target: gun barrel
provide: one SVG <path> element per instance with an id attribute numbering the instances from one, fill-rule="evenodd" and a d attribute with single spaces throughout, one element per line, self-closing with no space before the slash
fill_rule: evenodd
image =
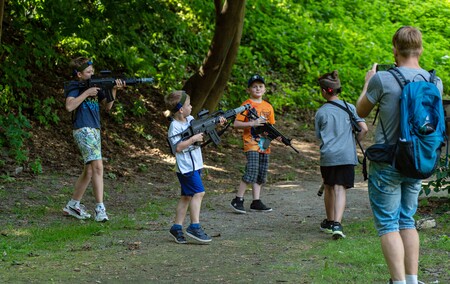
<path id="1" fill-rule="evenodd" d="M 251 105 L 250 104 L 246 104 L 246 105 L 241 106 L 235 109 L 234 110 L 236 114 L 240 113 L 251 108 Z"/>
<path id="2" fill-rule="evenodd" d="M 126 84 L 127 85 L 143 84 L 146 83 L 153 83 L 154 81 L 154 79 L 152 78 L 125 78 L 124 81 Z"/>

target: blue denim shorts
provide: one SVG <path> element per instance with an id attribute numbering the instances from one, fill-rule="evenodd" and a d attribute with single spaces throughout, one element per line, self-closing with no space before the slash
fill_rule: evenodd
<path id="1" fill-rule="evenodd" d="M 405 177 L 389 164 L 384 163 L 370 162 L 368 185 L 369 197 L 372 210 L 374 217 L 375 225 L 379 236 L 392 232 L 397 232 L 404 229 L 415 229 L 415 221 L 413 217 L 416 212 L 418 205 L 418 198 L 421 188 L 421 180 Z"/>

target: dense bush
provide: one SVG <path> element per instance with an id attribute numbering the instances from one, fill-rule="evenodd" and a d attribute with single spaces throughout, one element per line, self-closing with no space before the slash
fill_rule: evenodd
<path id="1" fill-rule="evenodd" d="M 23 129 L 14 136 L 26 139 L 26 118 L 46 126 L 57 124 L 59 120 L 55 109 L 60 108 L 52 98 L 57 91 L 60 96 L 62 84 L 70 74 L 67 65 L 70 58 L 81 55 L 93 57 L 97 69 L 110 69 L 127 76 L 154 77 L 158 83 L 153 87 L 162 94 L 179 87 L 198 69 L 207 53 L 214 31 L 214 5 L 212 0 L 99 1 L 11 0 L 6 3 L 4 19 L 2 44 L 0 48 L 0 111 L 5 117 L 0 121 L 15 121 L 14 125 Z M 403 25 L 417 26 L 423 31 L 425 51 L 420 62 L 425 69 L 435 68 L 447 87 L 450 83 L 449 41 L 450 9 L 449 1 L 431 0 L 426 1 L 408 0 L 371 1 L 353 0 L 334 1 L 286 0 L 253 0 L 247 2 L 244 30 L 238 57 L 222 101 L 222 107 L 237 106 L 246 96 L 244 90 L 248 76 L 256 72 L 266 77 L 268 84 L 268 97 L 278 112 L 291 112 L 301 109 L 315 110 L 322 102 L 316 83 L 317 76 L 337 68 L 343 84 L 343 98 L 353 102 L 360 92 L 366 72 L 374 62 L 392 63 L 391 38 L 396 29 Z M 138 101 L 129 109 L 118 103 L 114 112 L 118 121 L 126 115 L 145 115 L 145 106 Z M 0 145 L 10 146 L 8 129 L 1 127 L 0 132 Z M 21 148 L 22 143 L 12 146 Z M 19 157 L 18 163 L 25 162 Z"/>

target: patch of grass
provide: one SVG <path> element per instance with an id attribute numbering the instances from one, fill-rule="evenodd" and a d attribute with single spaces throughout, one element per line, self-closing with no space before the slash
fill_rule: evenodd
<path id="1" fill-rule="evenodd" d="M 310 249 L 303 250 L 295 256 L 291 254 L 285 254 L 286 261 L 294 262 L 296 265 L 278 266 L 276 269 L 298 270 L 298 273 L 306 271 L 307 279 L 301 278 L 304 280 L 319 281 L 325 283 L 379 283 L 387 279 L 380 279 L 380 275 L 386 274 L 387 268 L 380 247 L 379 240 L 373 227 L 373 221 L 370 219 L 361 222 L 348 224 L 344 228 L 347 235 L 346 239 L 335 241 L 331 240 L 326 242 L 315 242 Z"/>
<path id="2" fill-rule="evenodd" d="M 3 262 L 20 262 L 33 254 L 35 255 L 53 253 L 56 255 L 62 251 L 73 250 L 74 247 L 82 246 L 87 242 L 92 244 L 96 243 L 95 237 L 106 235 L 113 235 L 114 232 L 130 229 L 137 228 L 136 222 L 129 218 L 121 217 L 114 219 L 114 222 L 104 223 L 98 223 L 91 220 L 87 221 L 73 219 L 73 218 L 54 221 L 46 226 L 42 226 L 39 224 L 23 227 L 8 226 L 0 231 L 0 250 L 3 254 L 2 259 Z"/>
<path id="3" fill-rule="evenodd" d="M 148 220 L 154 221 L 159 219 L 162 216 L 171 216 L 174 214 L 174 210 L 176 206 L 176 202 L 178 202 L 178 199 L 174 200 L 175 199 L 157 199 L 149 202 L 139 211 L 146 216 L 144 217 Z"/>
<path id="4" fill-rule="evenodd" d="M 279 270 L 284 270 L 288 273 L 302 273 L 306 276 L 301 279 L 305 281 L 313 281 L 317 283 L 378 283 L 387 282 L 386 278 L 380 278 L 380 274 L 388 277 L 388 269 L 381 251 L 380 241 L 373 226 L 373 219 L 347 224 L 344 229 L 347 235 L 346 239 L 326 242 L 315 242 L 310 249 L 287 253 L 283 256 L 282 265 L 278 262 L 272 269 Z M 422 278 L 430 277 L 431 271 L 439 271 L 440 279 L 450 279 L 448 260 L 448 253 L 450 249 L 450 237 L 443 232 L 448 232 L 448 219 L 447 224 L 441 223 L 441 228 L 427 230 L 420 232 L 421 246 L 420 266 Z"/>

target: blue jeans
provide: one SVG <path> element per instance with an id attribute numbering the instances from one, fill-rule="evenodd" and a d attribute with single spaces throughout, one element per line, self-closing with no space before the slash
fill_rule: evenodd
<path id="1" fill-rule="evenodd" d="M 415 221 L 413 217 L 416 212 L 418 205 L 418 198 L 421 188 L 421 180 L 405 177 L 389 164 L 384 163 L 370 162 L 368 185 L 369 197 L 372 210 L 374 217 L 375 225 L 379 236 L 392 232 L 397 232 L 404 229 L 415 229 Z"/>

